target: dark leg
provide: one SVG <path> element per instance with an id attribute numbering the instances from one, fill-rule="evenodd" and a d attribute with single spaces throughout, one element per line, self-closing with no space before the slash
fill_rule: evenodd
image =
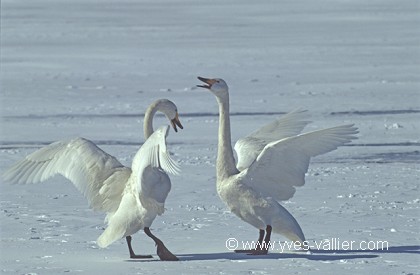
<path id="1" fill-rule="evenodd" d="M 264 241 L 262 245 L 260 246 L 261 248 L 260 250 L 256 250 L 251 253 L 251 255 L 266 255 L 268 252 L 269 246 L 270 248 L 270 243 L 272 228 L 270 225 L 267 225 L 266 229 L 266 233 Z"/>
<path id="2" fill-rule="evenodd" d="M 166 261 L 178 261 L 179 259 L 168 250 L 160 239 L 153 235 L 148 227 L 146 227 L 145 226 L 144 231 L 148 236 L 154 240 L 157 247 L 157 253 L 160 259 Z"/>
<path id="3" fill-rule="evenodd" d="M 267 225 L 266 231 L 266 235 L 264 240 L 265 244 L 265 245 L 264 249 L 268 252 L 269 247 L 270 249 L 271 242 L 270 244 L 271 238 L 272 227 L 269 225 Z"/>
<path id="4" fill-rule="evenodd" d="M 244 250 L 235 250 L 235 253 L 252 253 L 257 250 L 261 250 L 262 248 L 262 244 L 265 233 L 265 231 L 261 229 L 259 231 L 259 238 L 256 245 L 254 249 Z"/>
<path id="5" fill-rule="evenodd" d="M 127 236 L 126 239 L 127 242 L 130 255 L 130 258 L 134 258 L 138 259 L 145 258 L 152 258 L 152 256 L 150 255 L 136 255 L 133 250 L 131 244 L 132 237 L 131 236 Z"/>
<path id="6" fill-rule="evenodd" d="M 263 239 L 265 234 L 264 230 L 261 230 L 260 228 L 259 234 L 259 238 L 257 242 L 257 245 L 255 249 L 257 250 L 261 250 L 263 248 L 262 245 Z"/>

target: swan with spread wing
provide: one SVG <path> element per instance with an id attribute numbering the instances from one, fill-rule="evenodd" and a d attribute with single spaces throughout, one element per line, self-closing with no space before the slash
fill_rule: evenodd
<path id="1" fill-rule="evenodd" d="M 357 130 L 353 125 L 344 125 L 301 134 L 302 129 L 310 122 L 305 120 L 305 111 L 294 111 L 264 126 L 246 137 L 239 140 L 234 146 L 239 160 L 236 166 L 231 141 L 228 86 L 224 80 L 218 78 L 212 79 L 197 77 L 206 85 L 196 85 L 210 91 L 215 95 L 219 106 L 219 126 L 217 164 L 217 191 L 220 197 L 233 213 L 246 222 L 259 229 L 259 237 L 255 249 L 247 250 L 236 250 L 236 252 L 244 252 L 252 254 L 267 254 L 272 232 L 281 234 L 300 246 L 304 249 L 308 249 L 305 238 L 300 226 L 295 219 L 278 201 L 290 199 L 295 193 L 295 187 L 305 185 L 305 174 L 308 169 L 310 158 L 334 150 L 356 138 Z"/>
<path id="2" fill-rule="evenodd" d="M 82 138 L 55 142 L 32 153 L 8 169 L 3 176 L 4 180 L 14 183 L 35 183 L 44 181 L 58 173 L 70 180 L 75 186 L 87 199 L 92 209 L 107 212 L 106 221 L 108 226 L 98 239 L 97 244 L 101 247 L 105 247 L 125 236 L 131 258 L 151 258 L 151 255 L 135 255 L 131 245 L 131 235 L 142 229 L 156 243 L 158 256 L 163 260 L 179 260 L 165 246 L 162 241 L 152 234 L 149 228 L 156 217 L 164 213 L 164 204 L 171 187 L 171 182 L 167 173 L 175 174 L 179 172 L 178 164 L 172 160 L 167 149 L 166 138 L 169 132 L 170 126 L 163 126 L 154 131 L 152 121 L 156 112 L 163 112 L 176 132 L 178 127 L 183 128 L 179 120 L 177 108 L 174 103 L 166 99 L 161 99 L 152 103 L 146 111 L 144 121 L 144 134 L 146 140 L 134 157 L 131 168 L 123 166 L 116 158 L 108 154 L 95 145 L 92 141 Z"/>

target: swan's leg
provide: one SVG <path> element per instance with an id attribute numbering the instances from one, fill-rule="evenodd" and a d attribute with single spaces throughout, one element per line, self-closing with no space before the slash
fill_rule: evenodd
<path id="1" fill-rule="evenodd" d="M 259 238 L 257 242 L 257 244 L 255 250 L 260 250 L 264 247 L 262 247 L 263 239 L 265 234 L 264 230 L 260 230 L 259 233 Z"/>
<path id="2" fill-rule="evenodd" d="M 148 236 L 154 240 L 157 247 L 157 253 L 160 259 L 166 261 L 178 261 L 179 259 L 168 250 L 160 239 L 153 235 L 148 227 L 146 227 L 145 226 L 144 231 Z"/>
<path id="3" fill-rule="evenodd" d="M 266 233 L 265 238 L 261 246 L 260 245 L 261 249 L 260 250 L 256 250 L 252 251 L 250 255 L 264 255 L 268 254 L 268 250 L 270 246 L 270 241 L 271 237 L 272 227 L 269 225 L 267 225 L 266 229 Z"/>
<path id="4" fill-rule="evenodd" d="M 126 236 L 126 240 L 127 242 L 130 255 L 130 258 L 135 258 L 139 259 L 144 258 L 152 258 L 152 256 L 150 255 L 136 255 L 133 250 L 131 244 L 132 237 L 130 236 Z"/>
<path id="5" fill-rule="evenodd" d="M 260 229 L 259 232 L 259 238 L 254 249 L 244 250 L 235 250 L 235 253 L 252 253 L 257 250 L 261 250 L 262 248 L 262 243 L 264 238 L 265 232 L 264 230 Z"/>
<path id="6" fill-rule="evenodd" d="M 270 248 L 271 242 L 270 244 L 271 239 L 271 235 L 272 229 L 271 225 L 267 225 L 265 238 L 264 241 L 265 245 L 263 249 L 263 251 L 265 250 L 267 255 L 268 249 Z"/>

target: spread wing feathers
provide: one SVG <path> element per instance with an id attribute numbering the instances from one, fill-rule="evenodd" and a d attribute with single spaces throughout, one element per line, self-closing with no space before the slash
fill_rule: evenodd
<path id="1" fill-rule="evenodd" d="M 169 130 L 169 126 L 161 126 L 147 139 L 138 152 L 135 157 L 133 161 L 133 165 L 132 169 L 141 175 L 144 169 L 149 166 L 159 168 L 163 170 L 168 173 L 174 174 L 178 174 L 180 171 L 179 165 L 172 159 L 168 150 L 167 149 L 166 138 L 168 134 Z"/>
<path id="2" fill-rule="evenodd" d="M 302 110 L 298 109 L 289 113 L 270 123 L 265 125 L 256 131 L 245 137 L 237 141 L 234 148 L 238 157 L 237 169 L 241 171 L 249 167 L 254 161 L 268 143 L 288 137 L 298 135 L 309 122 L 304 119 L 307 117 L 306 110 Z"/>
<path id="3" fill-rule="evenodd" d="M 44 181 L 58 173 L 70 180 L 76 187 L 88 200 L 91 207 L 96 210 L 113 211 L 117 209 L 120 202 L 125 185 L 131 173 L 131 169 L 125 167 L 116 159 L 112 156 L 107 154 L 90 141 L 82 138 L 55 142 L 34 152 L 15 164 L 6 171 L 3 175 L 3 180 L 13 183 L 35 183 Z"/>
<path id="4" fill-rule="evenodd" d="M 253 189 L 268 197 L 272 197 L 278 200 L 286 200 L 292 197 L 295 191 L 295 186 L 302 186 L 305 182 L 305 174 L 308 169 L 310 158 L 336 149 L 337 147 L 345 144 L 356 138 L 354 135 L 358 133 L 356 128 L 352 125 L 345 125 L 336 127 L 311 132 L 287 138 L 268 144 L 259 155 L 257 159 L 249 168 L 245 173 L 246 181 Z"/>

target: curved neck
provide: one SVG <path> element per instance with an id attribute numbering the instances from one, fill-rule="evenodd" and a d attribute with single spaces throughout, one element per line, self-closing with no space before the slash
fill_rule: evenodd
<path id="1" fill-rule="evenodd" d="M 154 131 L 153 126 L 153 118 L 155 114 L 157 111 L 157 106 L 156 102 L 152 104 L 151 104 L 146 111 L 144 119 L 144 137 L 146 141 L 151 135 L 152 135 Z"/>
<path id="2" fill-rule="evenodd" d="M 218 180 L 226 178 L 240 172 L 236 169 L 235 162 L 231 142 L 230 114 L 229 113 L 229 97 L 228 95 L 224 98 L 216 97 L 219 105 L 219 130 L 218 143 L 217 166 L 217 176 Z"/>

